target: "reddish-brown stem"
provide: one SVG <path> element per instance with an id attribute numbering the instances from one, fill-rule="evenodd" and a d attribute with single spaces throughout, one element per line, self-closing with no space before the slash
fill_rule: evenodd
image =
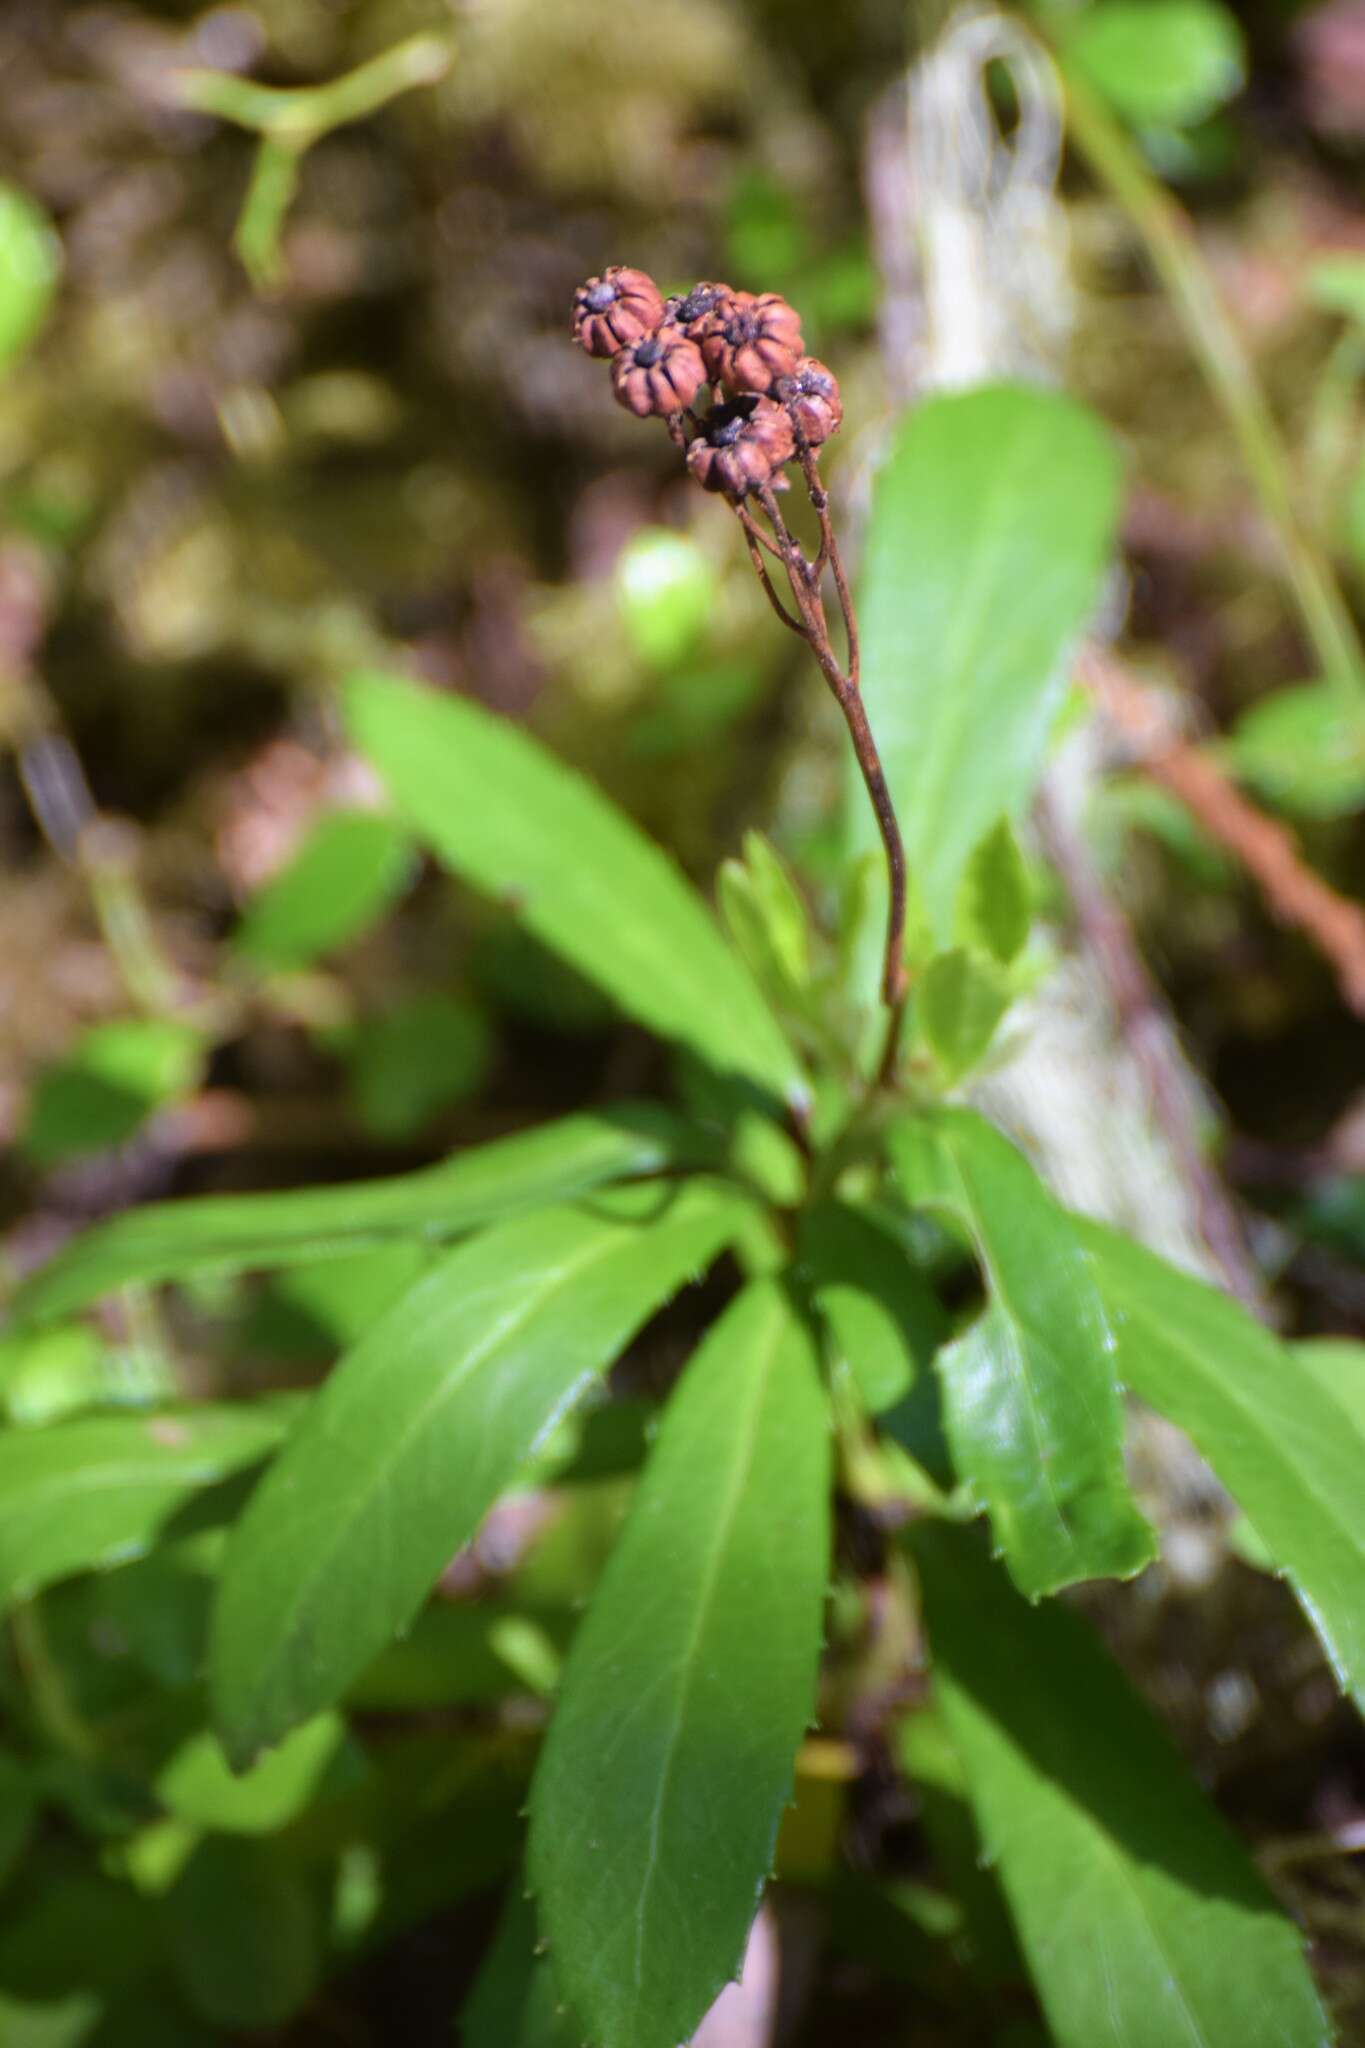
<path id="1" fill-rule="evenodd" d="M 855 613 L 838 543 L 830 515 L 828 494 L 819 477 L 814 453 L 803 438 L 800 444 L 800 457 L 812 504 L 820 521 L 821 549 L 814 568 L 817 576 L 827 562 L 833 575 L 844 624 L 847 646 L 847 673 L 855 688 L 860 687 L 860 654 Z"/>
<path id="2" fill-rule="evenodd" d="M 814 571 L 792 537 L 770 487 L 756 493 L 776 537 L 809 644 L 843 716 L 883 843 L 888 870 L 889 902 L 880 996 L 890 1012 L 886 1039 L 876 1078 L 877 1086 L 886 1085 L 894 1074 L 907 990 L 903 959 L 906 919 L 907 881 L 904 847 L 893 802 L 876 743 L 868 721 L 857 678 L 857 638 L 850 595 L 841 565 L 835 577 L 849 641 L 849 672 L 842 670 L 832 648 Z M 831 561 L 835 560 L 827 497 L 819 486 L 822 503 L 816 504 Z"/>
<path id="3" fill-rule="evenodd" d="M 810 636 L 807 627 L 787 610 L 773 585 L 759 547 L 760 541 L 771 548 L 741 501 L 735 507 L 743 525 L 752 564 L 771 606 L 783 624 L 803 639 L 809 640 Z"/>

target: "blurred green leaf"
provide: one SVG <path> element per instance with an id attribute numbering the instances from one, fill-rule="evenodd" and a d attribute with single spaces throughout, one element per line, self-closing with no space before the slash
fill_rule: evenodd
<path id="1" fill-rule="evenodd" d="M 347 1038 L 346 1056 L 351 1086 L 363 1124 L 376 1137 L 397 1141 L 416 1135 L 434 1115 L 475 1094 L 481 1085 L 491 1064 L 491 1033 L 483 1012 L 467 1001 L 436 991 L 410 997 L 380 1014 L 363 1020 Z"/>
<path id="2" fill-rule="evenodd" d="M 575 1641 L 532 1790 L 528 1866 L 557 1984 L 599 2048 L 670 2048 L 690 2035 L 727 1979 L 737 1972 L 791 1786 L 795 1753 L 812 1713 L 829 1558 L 829 1424 L 811 1338 L 777 1283 L 747 1287 L 710 1332 L 669 1401 L 630 1516 Z"/>
<path id="3" fill-rule="evenodd" d="M 176 1749 L 159 1771 L 152 1786 L 156 1796 L 169 1811 L 204 1828 L 232 1834 L 270 1834 L 283 1827 L 311 1802 L 342 1749 L 346 1735 L 345 1724 L 336 1714 L 323 1714 L 293 1730 L 275 1750 L 242 1775 L 234 1775 L 214 1733 L 202 1728 Z"/>
<path id="4" fill-rule="evenodd" d="M 588 1207 L 545 1210 L 501 1224 L 446 1255 L 342 1359 L 295 1434 L 286 1457 L 257 1491 L 229 1546 L 214 1629 L 210 1668 L 217 1722 L 231 1761 L 240 1767 L 302 1720 L 333 1703 L 393 1635 L 409 1624 L 442 1568 L 522 1466 L 546 1430 L 573 1406 L 645 1318 L 716 1255 L 746 1213 L 743 1198 L 719 1185 L 696 1181 L 678 1187 L 619 1190 Z"/>
<path id="5" fill-rule="evenodd" d="M 432 1257 L 431 1246 L 420 1240 L 397 1238 L 365 1249 L 284 1270 L 272 1277 L 243 1334 L 243 1347 L 292 1355 L 334 1352 L 356 1339 L 415 1282 Z"/>
<path id="6" fill-rule="evenodd" d="M 126 1142 L 154 1109 L 191 1091 L 199 1079 L 204 1051 L 200 1034 L 189 1026 L 169 1019 L 129 1018 L 94 1026 L 82 1034 L 62 1058 L 39 1075 L 30 1100 L 21 1142 L 28 1156 L 42 1167 Z"/>
<path id="7" fill-rule="evenodd" d="M 322 955 L 348 944 L 373 924 L 412 881 L 417 861 L 409 836 L 396 821 L 381 812 L 343 809 L 322 817 L 287 864 L 264 885 L 249 904 L 235 933 L 236 950 L 263 971 L 284 972 L 305 967 Z"/>
<path id="8" fill-rule="evenodd" d="M 1360 1439 L 1346 1424 L 1337 1398 L 1324 1392 L 1311 1372 L 1300 1371 L 1284 1346 L 1237 1303 L 1099 1223 L 1073 1219 L 1077 1235 L 1088 1253 L 1115 1333 L 1115 1366 L 1123 1384 L 1185 1431 L 1249 1519 L 1321 1638 L 1339 1681 L 1365 1707 L 1365 1496 Z"/>
<path id="9" fill-rule="evenodd" d="M 973 850 L 964 869 L 955 904 L 955 936 L 964 945 L 981 949 L 1005 967 L 1014 961 L 1027 942 L 1032 916 L 1032 892 L 1023 855 L 1007 820 L 1002 818 L 984 835 Z"/>
<path id="10" fill-rule="evenodd" d="M 1327 817 L 1351 813 L 1365 804 L 1365 739 L 1344 710 L 1339 695 L 1329 683 L 1315 682 L 1281 690 L 1261 700 L 1240 718 L 1220 753 L 1233 774 L 1277 806 L 1297 815 Z"/>
<path id="11" fill-rule="evenodd" d="M 613 575 L 617 608 L 633 652 L 656 668 L 668 669 L 692 652 L 712 616 L 716 572 L 694 539 L 668 528 L 648 526 L 637 529 L 620 552 Z"/>
<path id="12" fill-rule="evenodd" d="M 662 677 L 647 701 L 634 713 L 624 741 L 631 753 L 643 759 L 665 759 L 714 741 L 731 730 L 762 696 L 764 677 L 759 667 L 734 661 L 711 661 L 700 664 L 689 664 Z"/>
<path id="13" fill-rule="evenodd" d="M 560 2004 L 560 1996 L 548 1961 L 540 1951 L 534 1903 L 523 1894 L 524 1879 L 518 1874 L 507 1894 L 492 1942 L 462 2013 L 460 2035 L 463 2048 L 582 2048 L 583 2030 Z"/>
<path id="14" fill-rule="evenodd" d="M 1054 1601 L 1032 1608 L 1015 1594 L 969 1531 L 923 1522 L 908 1542 L 920 1578 L 936 1694 L 967 1777 L 986 1862 L 997 1869 L 1057 2048 L 1206 2048 L 1227 2042 L 1277 2042 L 1285 2048 L 1325 2048 L 1331 2036 L 1305 1961 L 1301 1934 L 1277 1907 L 1241 1845 L 1199 1791 L 1163 1732 L 1081 1620 Z"/>
<path id="15" fill-rule="evenodd" d="M 750 878 L 770 940 L 773 953 L 785 977 L 794 988 L 802 988 L 809 983 L 811 971 L 811 942 L 808 910 L 792 874 L 771 843 L 762 832 L 751 830 L 745 834 L 743 848 L 745 869 Z"/>
<path id="16" fill-rule="evenodd" d="M 347 695 L 349 725 L 357 743 L 375 762 L 415 827 L 460 875 L 508 904 L 533 933 L 606 989 L 627 1012 L 666 1037 L 680 1040 L 722 1071 L 735 1071 L 787 1101 L 804 1101 L 807 1089 L 794 1055 L 746 971 L 720 937 L 710 914 L 665 855 L 597 791 L 521 732 L 466 700 L 443 696 L 391 675 L 353 677 Z"/>
<path id="17" fill-rule="evenodd" d="M 401 1176 L 286 1192 L 188 1199 L 149 1205 L 110 1220 L 80 1236 L 21 1287 L 14 1308 L 20 1318 L 42 1320 L 62 1315 L 122 1285 L 319 1261 L 408 1233 L 434 1239 L 450 1237 L 527 1207 L 570 1198 L 611 1181 L 632 1179 L 683 1163 L 705 1163 L 708 1148 L 695 1132 L 657 1106 L 626 1104 L 599 1112 L 585 1112 L 454 1155 L 437 1166 Z"/>
<path id="18" fill-rule="evenodd" d="M 61 272 L 61 245 L 50 221 L 38 203 L 13 184 L 0 183 L 0 370 L 13 361 L 32 343 L 47 318 Z"/>
<path id="19" fill-rule="evenodd" d="M 960 946 L 933 957 L 913 985 L 913 1023 L 937 1061 L 943 1079 L 951 1085 L 968 1072 L 983 1058 L 1012 999 L 1012 989 L 1003 971 L 991 956 Z"/>
<path id="20" fill-rule="evenodd" d="M 1365 254 L 1342 252 L 1317 260 L 1308 271 L 1307 288 L 1309 297 L 1319 306 L 1365 326 Z"/>
<path id="21" fill-rule="evenodd" d="M 4 1886 L 22 1855 L 40 1804 L 39 1782 L 33 1770 L 6 1750 L 0 1750 L 0 1887 Z"/>
<path id="22" fill-rule="evenodd" d="M 1237 95 L 1245 84 L 1246 62 L 1242 33 L 1233 14 L 1216 0 L 1100 0 L 1077 17 L 1064 38 L 1065 57 L 1115 109 L 1137 128 L 1188 128 L 1204 120 Z"/>
<path id="23" fill-rule="evenodd" d="M 113 1349 L 92 1325 L 70 1323 L 48 1328 L 20 1328 L 0 1337 L 0 1411 L 8 1422 L 21 1427 L 42 1427 L 92 1408 L 148 1406 L 171 1398 L 173 1390 L 163 1364 L 133 1349 Z"/>
<path id="24" fill-rule="evenodd" d="M 936 1297 L 899 1244 L 872 1219 L 847 1203 L 828 1200 L 803 1213 L 800 1229 L 801 1270 L 814 1305 L 827 1324 L 830 1346 L 851 1372 L 868 1412 L 877 1416 L 904 1398 L 916 1377 L 931 1367 L 935 1353 L 949 1333 L 948 1321 Z"/>
<path id="25" fill-rule="evenodd" d="M 875 483 L 860 594 L 864 696 L 900 815 L 911 869 L 940 945 L 950 943 L 957 889 L 974 849 L 998 820 L 1019 815 L 1036 784 L 1065 685 L 1065 654 L 1096 601 L 1116 517 L 1119 475 L 1112 445 L 1090 415 L 1057 393 L 1001 385 L 927 400 L 904 420 Z M 864 794 L 850 773 L 849 830 L 854 855 L 876 847 L 875 827 Z M 860 963 L 870 986 L 882 924 L 875 908 Z"/>
<path id="26" fill-rule="evenodd" d="M 1123 1463 L 1123 1413 L 1112 1364 L 1110 1334 L 1087 1260 L 1066 1217 L 1016 1148 L 972 1110 L 948 1109 L 894 1126 L 888 1142 L 902 1195 L 910 1204 L 944 1211 L 969 1233 L 984 1271 L 989 1300 L 974 1324 L 937 1355 L 954 1467 L 990 1511 L 993 1534 L 1015 1582 L 1031 1599 L 1092 1577 L 1131 1577 L 1154 1557 L 1156 1541 L 1128 1492 Z"/>
<path id="27" fill-rule="evenodd" d="M 320 1906 L 306 1878 L 267 1843 L 246 1837 L 208 1836 L 196 1849 L 165 1901 L 165 1918 L 171 1963 L 181 1987 L 199 2014 L 220 2027 L 253 2031 L 280 2027 L 309 2001 L 320 1979 L 323 1961 L 323 1930 Z"/>
<path id="28" fill-rule="evenodd" d="M 149 1549 L 175 1514 L 197 1492 L 262 1459 L 280 1442 L 288 1410 L 271 1406 L 198 1407 L 150 1417 L 123 1416 L 73 1420 L 42 1431 L 0 1433 L 0 1606 L 73 1573 L 110 1565 Z"/>
<path id="29" fill-rule="evenodd" d="M 809 239 L 799 216 L 790 186 L 756 165 L 744 168 L 732 187 L 728 200 L 726 226 L 727 273 L 744 280 L 763 279 L 763 285 L 753 284 L 752 289 L 786 289 L 807 254 Z"/>

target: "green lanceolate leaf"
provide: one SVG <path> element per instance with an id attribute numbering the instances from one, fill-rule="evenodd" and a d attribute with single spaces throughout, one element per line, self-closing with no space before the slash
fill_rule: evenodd
<path id="1" fill-rule="evenodd" d="M 1365 1343 L 1348 1339 L 1319 1338 L 1298 1342 L 1290 1348 L 1295 1359 L 1348 1415 L 1365 1442 Z"/>
<path id="2" fill-rule="evenodd" d="M 175 1514 L 197 1493 L 261 1459 L 274 1449 L 294 1411 L 292 1407 L 205 1407 L 151 1416 L 109 1416 L 69 1421 L 44 1430 L 0 1433 L 0 1606 L 75 1573 L 120 1562 L 148 1550 Z"/>
<path id="3" fill-rule="evenodd" d="M 920 1578 L 936 1693 L 964 1768 L 986 1860 L 997 1868 L 1057 2048 L 1220 2048 L 1234 2042 L 1275 2044 L 1275 2048 L 1325 2048 L 1330 2035 L 1305 1962 L 1299 1933 L 1279 1912 L 1240 1844 L 1198 1789 L 1156 1722 L 1080 1619 L 1055 1602 L 1034 1609 L 1018 1598 L 969 1532 L 925 1522 L 909 1541 Z"/>
<path id="4" fill-rule="evenodd" d="M 248 906 L 235 937 L 236 950 L 267 972 L 297 969 L 358 936 L 381 915 L 412 878 L 416 860 L 408 836 L 390 817 L 370 811 L 339 811 L 322 818 L 286 867 L 268 881 Z"/>
<path id="5" fill-rule="evenodd" d="M 401 1176 L 289 1192 L 193 1198 L 149 1205 L 86 1231 L 28 1281 L 16 1300 L 15 1313 L 22 1320 L 47 1320 L 67 1313 L 122 1285 L 309 1262 L 402 1235 L 448 1238 L 527 1207 L 568 1199 L 611 1181 L 640 1177 L 680 1163 L 701 1161 L 707 1151 L 699 1135 L 653 1105 L 625 1106 L 577 1115 L 455 1155 L 438 1166 Z"/>
<path id="6" fill-rule="evenodd" d="M 784 1100 L 805 1100 L 806 1086 L 795 1059 L 751 977 L 722 939 L 711 915 L 664 853 L 593 787 L 517 729 L 466 700 L 441 696 L 395 676 L 353 677 L 346 696 L 351 734 L 380 770 L 402 812 L 442 859 L 473 885 L 506 902 L 535 936 L 610 994 L 625 1011 L 665 1037 L 683 1042 L 721 1072 L 736 1072 Z"/>
<path id="7" fill-rule="evenodd" d="M 1155 1555 L 1155 1540 L 1128 1493 L 1122 1458 L 1123 1418 L 1106 1320 L 1089 1265 L 1067 1219 L 1019 1152 L 975 1111 L 950 1109 L 896 1127 L 889 1142 L 902 1193 L 910 1203 L 946 1212 L 970 1235 L 986 1277 L 988 1304 L 968 1330 L 939 1354 L 947 1434 L 956 1470 L 990 1511 L 994 1536 L 1017 1586 L 1032 1599 L 1088 1577 L 1133 1575 Z"/>
<path id="8" fill-rule="evenodd" d="M 812 1340 L 777 1283 L 749 1286 L 710 1333 L 670 1400 L 632 1512 L 574 1644 L 533 1790 L 528 1863 L 552 1968 L 564 1996 L 597 2048 L 671 2048 L 688 2037 L 740 1961 L 792 1781 L 794 1755 L 812 1713 L 829 1553 L 829 1432 Z"/>
<path id="9" fill-rule="evenodd" d="M 927 1369 L 949 1333 L 948 1321 L 933 1291 L 911 1263 L 903 1248 L 876 1222 L 849 1204 L 828 1200 L 802 1214 L 800 1243 L 803 1275 L 814 1306 L 826 1325 L 831 1352 L 845 1363 L 869 1412 L 877 1416 L 905 1397 L 918 1374 Z"/>
<path id="10" fill-rule="evenodd" d="M 1361 1442 L 1339 1404 L 1278 1340 L 1231 1300 L 1110 1229 L 1077 1219 L 1077 1234 L 1090 1255 L 1116 1338 L 1116 1370 L 1126 1386 L 1185 1431 L 1244 1512 L 1313 1623 L 1343 1686 L 1365 1707 L 1365 1491 Z"/>
<path id="11" fill-rule="evenodd" d="M 1016 816 L 1033 791 L 1064 682 L 1064 656 L 1095 601 L 1115 521 L 1119 478 L 1113 450 L 1093 418 L 1054 392 L 1003 386 L 930 399 L 904 421 L 875 487 L 860 598 L 864 697 L 905 833 L 909 863 L 940 946 L 951 941 L 956 888 L 975 846 L 1001 816 Z M 850 828 L 856 853 L 876 846 L 875 826 L 863 795 L 850 784 Z M 861 969 L 871 987 L 881 912 L 877 911 Z"/>
<path id="12" fill-rule="evenodd" d="M 495 1936 L 461 2016 L 460 2037 L 464 2048 L 582 2048 L 583 2029 L 560 2003 L 559 1993 L 547 1958 L 538 1951 L 538 1934 L 534 1904 L 522 1891 L 524 1881 L 519 1872 L 500 1916 Z"/>
<path id="13" fill-rule="evenodd" d="M 539 1211 L 506 1222 L 448 1253 L 341 1360 L 279 1463 L 253 1498 L 229 1548 L 213 1632 L 211 1676 L 217 1723 L 230 1758 L 239 1767 L 306 1717 L 332 1704 L 391 1638 L 410 1623 L 440 1571 L 534 1450 L 654 1309 L 707 1265 L 750 1212 L 744 1199 L 721 1185 L 699 1182 L 602 1193 L 592 1204 Z"/>

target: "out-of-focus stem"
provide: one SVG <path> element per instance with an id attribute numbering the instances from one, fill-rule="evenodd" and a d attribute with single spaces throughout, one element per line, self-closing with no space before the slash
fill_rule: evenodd
<path id="1" fill-rule="evenodd" d="M 176 74 L 175 91 L 181 106 L 230 121 L 255 133 L 305 146 L 334 128 L 365 118 L 405 91 L 438 81 L 449 69 L 454 53 L 450 37 L 424 32 L 408 38 L 341 77 L 316 86 L 272 88 L 217 71 L 189 68 Z"/>
<path id="2" fill-rule="evenodd" d="M 1136 146 L 1089 88 L 1064 67 L 1068 128 L 1075 145 L 1127 214 L 1143 242 L 1152 265 L 1184 327 L 1192 349 L 1237 438 L 1248 473 L 1275 534 L 1295 604 L 1324 675 L 1357 722 L 1365 723 L 1365 655 L 1355 623 L 1329 566 L 1297 507 L 1287 452 L 1245 352 L 1198 251 L 1191 225 L 1179 205 L 1149 172 Z"/>

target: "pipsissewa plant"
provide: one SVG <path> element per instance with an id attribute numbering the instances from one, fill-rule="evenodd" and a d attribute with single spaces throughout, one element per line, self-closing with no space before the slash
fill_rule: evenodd
<path id="1" fill-rule="evenodd" d="M 884 1740 L 926 1791 L 966 1798 L 1053 2034 L 1064 2048 L 1327 2039 L 1297 1933 L 1091 1634 L 1050 1596 L 1077 1582 L 1134 1575 L 1155 1547 L 1124 1481 L 1122 1386 L 1166 1413 L 1198 1444 L 1299 1596 L 1343 1685 L 1365 1698 L 1365 1455 L 1351 1419 L 1316 1375 L 1229 1302 L 1115 1234 L 1065 1213 L 1007 1139 L 948 1093 L 983 1055 L 1028 961 L 1029 887 L 1009 826 L 1041 762 L 1064 643 L 1092 600 L 1113 501 L 1102 437 L 1062 399 L 1002 390 L 927 405 L 904 427 L 881 475 L 866 551 L 865 668 L 891 770 L 881 777 L 862 702 L 851 604 L 814 455 L 839 406 L 830 373 L 803 360 L 792 310 L 709 286 L 672 303 L 630 271 L 585 286 L 578 325 L 632 410 L 662 410 L 692 469 L 732 502 L 769 598 L 813 650 L 848 720 L 890 868 L 883 919 L 853 825 L 843 911 L 827 934 L 774 850 L 756 837 L 720 880 L 729 943 L 671 864 L 581 779 L 479 708 L 384 674 L 351 681 L 346 717 L 412 834 L 688 1059 L 681 1109 L 629 1104 L 574 1116 L 396 1179 L 285 1194 L 192 1200 L 133 1212 L 79 1238 L 31 1280 L 18 1306 L 24 1327 L 56 1326 L 111 1289 L 324 1260 L 386 1259 L 390 1293 L 301 1412 L 261 1402 L 81 1419 L 0 1441 L 0 1585 L 8 1601 L 142 1550 L 170 1556 L 196 1495 L 201 1526 L 234 1522 L 221 1555 L 210 1545 L 212 1736 L 192 1726 L 155 1777 L 155 1797 L 188 1835 L 141 1845 L 129 1866 L 185 1920 L 238 1930 L 249 1897 L 264 1931 L 291 1933 L 269 2005 L 219 1966 L 199 2006 L 221 2024 L 276 2024 L 312 1981 L 297 1961 L 311 1888 L 333 1887 L 333 1954 L 369 1912 L 345 1855 L 372 1843 L 408 1913 L 502 1879 L 509 1904 L 465 2023 L 470 2042 L 674 2048 L 740 1963 L 809 1727 L 839 1728 L 840 1689 L 819 1666 L 856 1659 L 858 1632 L 832 1607 L 834 1509 L 881 1528 L 907 1647 L 893 1676 L 932 1666 L 933 1706 L 885 1716 Z M 487 1660 L 554 1702 L 533 1774 L 524 1868 L 503 1822 L 522 1792 L 514 1731 L 434 1729 L 366 1804 L 337 1709 L 433 1704 L 391 1645 L 442 1612 L 423 1608 L 436 1578 L 509 1491 L 590 1473 L 603 1374 L 661 1303 L 727 1254 L 735 1285 L 656 1419 L 606 1470 L 636 1472 L 628 1513 L 576 1631 L 529 1599 L 458 1642 L 440 1705 L 499 1696 Z M 454 1770 L 462 1785 L 458 1866 L 431 1833 L 387 1834 L 402 1788 L 419 1813 Z M 903 868 L 890 790 L 901 805 L 919 894 L 906 1025 Z M 795 466 L 812 501 L 819 540 L 803 551 L 776 488 Z M 848 630 L 846 667 L 830 645 L 821 593 L 827 571 Z M 223 1481 L 276 1453 L 243 1512 Z M 1009 549 L 1010 632 L 991 615 Z M 245 1837 L 288 1825 L 280 1858 Z M 713 378 L 732 395 L 689 417 Z"/>

